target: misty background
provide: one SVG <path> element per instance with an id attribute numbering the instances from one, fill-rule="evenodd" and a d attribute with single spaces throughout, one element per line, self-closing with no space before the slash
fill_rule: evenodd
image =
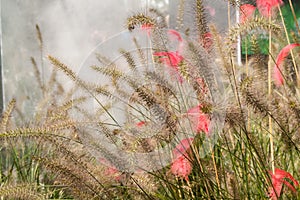
<path id="1" fill-rule="evenodd" d="M 16 98 L 21 110 L 27 112 L 32 113 L 36 102 L 41 94 L 35 81 L 34 72 L 30 58 L 34 57 L 41 71 L 45 72 L 46 78 L 52 68 L 46 57 L 48 54 L 54 56 L 77 72 L 84 60 L 95 47 L 100 43 L 109 40 L 112 36 L 125 30 L 126 18 L 138 12 L 144 12 L 147 7 L 153 7 L 168 15 L 168 21 L 171 28 L 175 24 L 178 0 L 110 0 L 108 1 L 100 0 L 6 0 L 1 0 L 2 60 L 4 91 L 4 102 L 9 102 L 12 98 Z M 223 0 L 206 0 L 206 5 L 209 13 L 217 17 L 215 20 L 222 29 L 227 26 L 227 2 Z M 36 23 L 40 28 L 44 44 L 44 48 L 43 57 L 41 57 L 36 31 Z M 44 69 L 41 68 L 43 62 Z M 233 14 L 234 9 L 230 10 Z"/>

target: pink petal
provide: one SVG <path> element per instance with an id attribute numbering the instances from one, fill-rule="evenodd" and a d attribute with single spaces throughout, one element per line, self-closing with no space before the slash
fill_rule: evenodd
<path id="1" fill-rule="evenodd" d="M 116 168 L 112 167 L 108 167 L 107 169 L 106 167 L 105 174 L 107 175 L 114 178 L 115 181 L 120 181 L 121 179 L 121 174 Z"/>
<path id="2" fill-rule="evenodd" d="M 279 86 L 283 85 L 284 81 L 284 79 L 280 70 L 277 66 L 275 66 L 273 74 L 273 79 L 274 77 L 275 83 L 278 87 Z"/>
<path id="3" fill-rule="evenodd" d="M 279 179 L 276 179 L 272 178 L 272 185 L 274 186 L 270 187 L 270 192 L 269 197 L 273 198 L 271 199 L 273 200 L 277 200 L 277 197 L 280 197 L 281 192 L 283 185 L 283 181 Z"/>
<path id="4" fill-rule="evenodd" d="M 169 52 L 156 52 L 152 54 L 155 56 L 167 56 L 171 53 Z"/>
<path id="5" fill-rule="evenodd" d="M 277 197 L 280 197 L 281 192 L 283 184 L 285 184 L 288 188 L 294 192 L 296 192 L 296 188 L 293 186 L 288 182 L 283 179 L 287 178 L 290 179 L 294 184 L 297 188 L 299 185 L 299 184 L 294 178 L 291 174 L 283 170 L 276 168 L 274 174 L 270 171 L 272 183 L 273 187 L 270 187 L 270 196 L 272 200 L 277 200 Z M 277 194 L 277 196 L 275 195 Z"/>
<path id="6" fill-rule="evenodd" d="M 183 78 L 180 74 L 179 71 L 178 66 L 183 60 L 184 59 L 182 55 L 177 51 L 175 52 L 156 52 L 152 55 L 161 57 L 159 59 L 160 62 L 168 66 L 172 69 L 170 72 L 172 76 L 175 76 L 177 80 L 181 83 L 183 83 Z"/>
<path id="7" fill-rule="evenodd" d="M 182 140 L 181 140 L 179 144 L 175 147 L 173 151 L 172 150 L 174 160 L 175 160 L 184 155 L 186 156 L 188 155 L 185 155 L 186 151 L 190 148 L 190 146 L 192 143 L 194 139 L 195 138 L 187 138 Z"/>
<path id="8" fill-rule="evenodd" d="M 282 49 L 278 55 L 276 59 L 276 64 L 277 66 L 281 66 L 281 65 L 284 60 L 288 55 L 292 49 L 298 46 L 300 46 L 300 44 L 296 43 L 292 43 L 294 44 L 290 44 L 286 46 L 283 48 Z"/>
<path id="9" fill-rule="evenodd" d="M 210 6 L 206 6 L 204 7 L 207 11 L 208 9 L 208 11 L 211 17 L 212 15 L 212 17 L 215 16 L 216 11 L 215 10 L 215 9 Z"/>
<path id="10" fill-rule="evenodd" d="M 168 31 L 168 35 L 169 35 L 171 40 L 175 40 L 179 42 L 178 44 L 177 51 L 175 52 L 180 52 L 180 54 L 183 50 L 183 44 L 184 46 L 183 39 L 184 38 L 182 38 L 180 33 L 178 31 L 171 29 L 169 30 Z"/>
<path id="11" fill-rule="evenodd" d="M 100 158 L 99 161 L 103 164 L 107 166 L 104 171 L 105 176 L 106 175 L 114 178 L 114 180 L 119 181 L 121 180 L 121 174 L 119 170 L 111 164 L 110 164 L 109 160 L 108 162 L 105 158 Z"/>
<path id="12" fill-rule="evenodd" d="M 284 60 L 289 54 L 292 49 L 298 46 L 300 46 L 300 44 L 296 43 L 295 43 L 287 45 L 283 48 L 282 49 L 279 53 L 276 59 L 276 66 L 274 68 L 274 78 L 276 82 L 277 85 L 279 86 L 283 84 L 283 79 L 282 75 L 280 71 L 280 68 Z"/>
<path id="13" fill-rule="evenodd" d="M 256 3 L 258 9 L 262 16 L 263 15 L 264 17 L 268 17 L 272 15 L 272 9 L 278 7 L 276 6 L 280 6 L 284 3 L 283 2 L 282 0 L 257 0 Z"/>
<path id="14" fill-rule="evenodd" d="M 192 108 L 187 111 L 188 118 L 190 119 L 192 126 L 193 130 L 198 133 L 202 131 L 208 135 L 209 131 L 209 122 L 210 124 L 209 116 L 201 111 L 202 105 L 198 105 L 198 106 Z"/>
<path id="15" fill-rule="evenodd" d="M 205 49 L 210 49 L 210 47 L 211 47 L 213 43 L 212 34 L 210 32 L 206 32 L 208 33 L 203 34 L 201 40 L 202 44 Z"/>
<path id="16" fill-rule="evenodd" d="M 240 6 L 240 23 L 244 23 L 247 20 L 252 17 L 256 9 L 256 7 L 250 4 L 244 4 Z"/>
<path id="17" fill-rule="evenodd" d="M 292 192 L 296 193 L 297 192 L 295 187 L 293 186 L 288 182 L 284 180 L 283 183 L 284 184 L 291 190 L 292 190 Z"/>
<path id="18" fill-rule="evenodd" d="M 153 28 L 153 25 L 151 24 L 143 24 L 141 27 L 142 30 L 148 30 Z"/>
<path id="19" fill-rule="evenodd" d="M 188 180 L 188 176 L 191 172 L 192 170 L 192 166 L 190 162 L 185 157 L 181 156 L 172 163 L 171 167 L 171 171 L 173 175 L 186 179 L 184 180 Z"/>
<path id="20" fill-rule="evenodd" d="M 137 125 L 135 126 L 140 127 L 142 127 L 147 124 L 146 123 L 145 121 L 141 121 L 135 124 Z"/>
<path id="21" fill-rule="evenodd" d="M 160 56 L 165 57 L 167 58 L 162 59 L 164 64 L 166 64 L 170 66 L 177 67 L 178 67 L 179 63 L 183 60 L 183 56 L 181 56 L 177 51 L 175 52 L 156 52 L 152 55 L 156 56 Z M 167 62 L 165 61 L 170 60 Z"/>
<path id="22" fill-rule="evenodd" d="M 200 78 L 196 78 L 195 80 L 197 84 L 197 86 L 202 93 L 203 94 L 207 94 L 208 93 L 208 89 L 204 79 L 199 77 Z"/>
<path id="23" fill-rule="evenodd" d="M 150 37 L 151 29 L 153 29 L 154 26 L 151 24 L 143 24 L 141 27 L 141 28 L 144 32 L 145 30 L 148 36 L 149 37 Z"/>
<path id="24" fill-rule="evenodd" d="M 179 32 L 175 31 L 177 30 L 170 29 L 169 31 L 168 29 L 168 33 L 172 40 L 173 39 L 174 39 L 180 42 L 183 42 L 183 40 Z"/>
<path id="25" fill-rule="evenodd" d="M 283 170 L 276 168 L 275 171 L 275 176 L 276 178 L 280 178 L 284 179 L 282 178 L 287 178 L 291 180 L 295 185 L 296 186 L 298 187 L 299 185 L 298 181 L 289 173 Z"/>

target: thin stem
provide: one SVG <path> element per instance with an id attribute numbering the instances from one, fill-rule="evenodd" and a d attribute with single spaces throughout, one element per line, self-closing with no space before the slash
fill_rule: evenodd
<path id="1" fill-rule="evenodd" d="M 299 34 L 300 34 L 300 30 L 298 22 L 294 9 L 293 5 L 291 0 L 289 0 L 289 4 L 291 9 L 294 20 L 298 33 Z"/>
<path id="2" fill-rule="evenodd" d="M 272 84 L 271 80 L 272 70 L 272 55 L 271 57 L 272 49 L 272 33 L 270 25 L 271 23 L 272 17 L 270 14 L 269 19 L 269 50 L 268 67 L 268 97 L 271 99 L 272 90 L 271 89 Z M 270 152 L 272 172 L 275 173 L 274 156 L 274 145 L 272 124 L 272 120 L 271 116 L 268 117 L 269 121 L 269 130 L 270 148 Z"/>
<path id="3" fill-rule="evenodd" d="M 210 143 L 210 151 L 213 153 L 211 154 L 214 168 L 216 179 L 217 184 L 219 189 L 221 189 L 221 187 L 219 179 L 218 171 L 215 160 L 214 151 L 211 145 Z"/>
<path id="4" fill-rule="evenodd" d="M 237 43 L 237 64 L 238 66 L 242 66 L 242 62 L 241 47 L 241 38 L 240 34 L 238 34 Z M 236 7 L 235 5 L 236 9 L 235 7 L 236 11 L 236 23 L 240 23 L 240 11 L 239 13 L 240 8 L 238 0 L 236 0 Z"/>

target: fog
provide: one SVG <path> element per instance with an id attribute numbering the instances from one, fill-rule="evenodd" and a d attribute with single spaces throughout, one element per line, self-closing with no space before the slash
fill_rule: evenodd
<path id="1" fill-rule="evenodd" d="M 31 56 L 35 58 L 39 67 L 41 67 L 41 62 L 39 48 L 35 26 L 37 24 L 42 32 L 44 53 L 43 58 L 45 74 L 51 68 L 47 63 L 46 56 L 51 55 L 56 56 L 76 72 L 80 66 L 80 64 L 90 51 L 99 43 L 116 34 L 124 29 L 126 18 L 136 10 L 140 10 L 145 2 L 140 0 L 112 0 L 108 1 L 90 0 L 79 1 L 69 0 L 34 0 L 1 0 L 2 41 L 2 59 L 6 102 L 12 98 L 16 98 L 20 105 L 24 100 L 35 101 L 38 90 L 33 83 L 35 81 L 32 65 L 30 59 Z"/>
<path id="2" fill-rule="evenodd" d="M 95 46 L 104 41 L 106 41 L 114 35 L 119 33 L 125 29 L 126 18 L 138 11 L 143 13 L 147 7 L 155 7 L 163 12 L 167 12 L 171 14 L 169 24 L 174 25 L 178 0 L 74 0 L 1 0 L 1 7 L 2 45 L 2 63 L 4 79 L 4 85 L 5 103 L 14 97 L 23 107 L 24 111 L 30 111 L 31 107 L 24 103 L 29 100 L 30 104 L 37 100 L 35 97 L 39 95 L 37 87 L 33 82 L 35 81 L 33 69 L 30 59 L 31 56 L 35 58 L 41 71 L 42 61 L 44 64 L 45 78 L 51 69 L 46 57 L 48 55 L 53 55 L 72 68 L 75 72 L 79 70 L 81 64 Z M 208 12 L 215 13 L 218 17 L 217 23 L 224 28 L 227 23 L 226 19 L 227 13 L 227 3 L 222 0 L 216 0 L 212 1 L 205 1 L 209 8 L 214 8 Z M 42 35 L 44 44 L 43 56 L 41 60 L 35 25 L 39 25 Z"/>

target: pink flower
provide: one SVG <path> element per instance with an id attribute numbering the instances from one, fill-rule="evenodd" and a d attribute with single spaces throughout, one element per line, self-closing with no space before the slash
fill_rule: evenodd
<path id="1" fill-rule="evenodd" d="M 256 9 L 256 7 L 250 4 L 244 4 L 240 6 L 240 23 L 244 23 L 244 22 L 252 17 Z"/>
<path id="2" fill-rule="evenodd" d="M 184 43 L 183 44 L 183 39 L 180 34 L 180 33 L 175 30 L 171 29 L 169 31 L 168 29 L 168 34 L 171 40 L 173 40 L 178 41 L 178 45 L 176 53 L 177 51 L 178 53 L 179 54 L 183 51 L 183 47 Z"/>
<path id="3" fill-rule="evenodd" d="M 171 170 L 172 174 L 173 174 L 178 177 L 185 178 L 183 179 L 188 180 L 188 176 L 191 172 L 192 170 L 192 166 L 190 162 L 186 157 L 182 156 L 181 156 L 173 162 L 171 166 Z"/>
<path id="4" fill-rule="evenodd" d="M 208 11 L 209 15 L 213 17 L 214 15 L 215 17 L 216 12 L 217 11 L 213 8 L 214 7 L 208 6 L 203 7 Z"/>
<path id="5" fill-rule="evenodd" d="M 173 151 L 172 150 L 174 160 L 178 159 L 179 157 L 183 156 L 187 157 L 186 153 L 192 143 L 194 139 L 195 138 L 187 138 L 182 140 L 181 140 L 179 144 L 175 147 Z"/>
<path id="6" fill-rule="evenodd" d="M 200 78 L 196 78 L 196 80 L 195 80 L 197 84 L 197 86 L 199 90 L 199 92 L 200 90 L 202 94 L 205 95 L 208 93 L 208 89 L 204 79 L 199 77 Z"/>
<path id="7" fill-rule="evenodd" d="M 104 171 L 104 174 L 107 176 L 114 178 L 115 181 L 119 181 L 121 180 L 121 176 L 122 176 L 120 171 L 115 167 L 108 161 L 104 158 L 101 158 L 99 159 L 100 163 L 101 163 L 107 166 Z"/>
<path id="8" fill-rule="evenodd" d="M 203 46 L 206 50 L 210 49 L 213 43 L 213 41 L 212 34 L 209 32 L 206 33 L 202 35 L 200 40 L 201 40 Z"/>
<path id="9" fill-rule="evenodd" d="M 180 55 L 178 51 L 174 52 L 157 52 L 152 55 L 156 56 L 160 56 L 159 60 L 163 63 L 177 70 L 178 70 L 178 66 L 183 60 L 183 56 Z"/>
<path id="10" fill-rule="evenodd" d="M 152 55 L 156 56 L 160 56 L 159 61 L 164 64 L 171 68 L 171 72 L 170 70 L 171 75 L 175 76 L 180 83 L 183 83 L 183 78 L 180 74 L 179 70 L 179 66 L 184 59 L 181 53 L 183 49 L 183 40 L 179 32 L 175 31 L 177 30 L 168 30 L 168 34 L 169 34 L 171 40 L 175 40 L 178 41 L 178 46 L 176 51 L 158 52 L 157 52 Z"/>
<path id="11" fill-rule="evenodd" d="M 274 8 L 283 4 L 283 1 L 281 0 L 258 0 L 256 1 L 257 7 L 262 16 L 267 17 L 271 16 L 272 15 L 272 11 Z"/>
<path id="12" fill-rule="evenodd" d="M 300 44 L 296 43 L 294 43 L 289 45 L 288 45 L 283 48 L 282 49 L 279 53 L 276 59 L 276 64 L 274 68 L 274 73 L 273 75 L 275 82 L 276 85 L 279 86 L 283 85 L 284 81 L 282 74 L 280 69 L 284 60 L 288 55 L 290 52 L 290 50 L 298 46 L 300 46 Z"/>
<path id="13" fill-rule="evenodd" d="M 157 52 L 152 55 L 156 56 L 160 56 L 159 61 L 164 64 L 171 68 L 171 74 L 176 76 L 175 77 L 180 81 L 181 84 L 183 81 L 183 77 L 180 75 L 179 70 L 179 65 L 183 60 L 184 59 L 183 56 L 180 55 L 178 51 L 174 52 Z"/>
<path id="14" fill-rule="evenodd" d="M 105 169 L 105 175 L 109 176 L 114 178 L 115 181 L 120 181 L 121 179 L 121 172 L 119 172 L 116 168 L 112 167 L 109 167 Z"/>
<path id="15" fill-rule="evenodd" d="M 209 128 L 210 120 L 208 115 L 202 112 L 202 110 L 201 110 L 203 106 L 201 104 L 197 106 L 192 108 L 187 111 L 187 115 L 191 123 L 192 127 L 193 130 L 198 133 L 202 131 L 203 131 L 207 136 L 209 132 Z"/>
<path id="16" fill-rule="evenodd" d="M 145 121 L 141 121 L 135 124 L 137 127 L 142 127 L 147 124 L 146 123 Z"/>
<path id="17" fill-rule="evenodd" d="M 152 30 L 154 26 L 152 25 L 154 24 L 143 24 L 141 27 L 141 28 L 144 32 L 145 30 L 148 36 L 149 38 L 150 36 L 151 28 Z"/>
<path id="18" fill-rule="evenodd" d="M 275 83 L 278 87 L 279 86 L 283 85 L 284 81 L 284 79 L 282 75 L 281 71 L 278 66 L 275 66 L 273 74 L 273 79 L 274 77 Z"/>
<path id="19" fill-rule="evenodd" d="M 170 29 L 169 31 L 168 29 L 168 33 L 171 38 L 171 39 L 176 40 L 180 42 L 183 42 L 183 40 L 179 32 L 175 31 L 177 30 Z"/>
<path id="20" fill-rule="evenodd" d="M 276 167 L 274 175 L 270 170 L 272 184 L 273 186 L 268 189 L 270 190 L 269 197 L 273 200 L 277 200 L 279 196 L 280 197 L 283 185 L 284 184 L 291 190 L 295 193 L 296 193 L 296 188 L 294 188 L 299 186 L 299 184 L 294 178 L 291 174 L 283 170 L 277 168 Z M 284 180 L 285 178 L 289 179 L 293 182 L 294 186 L 285 180 Z"/>

